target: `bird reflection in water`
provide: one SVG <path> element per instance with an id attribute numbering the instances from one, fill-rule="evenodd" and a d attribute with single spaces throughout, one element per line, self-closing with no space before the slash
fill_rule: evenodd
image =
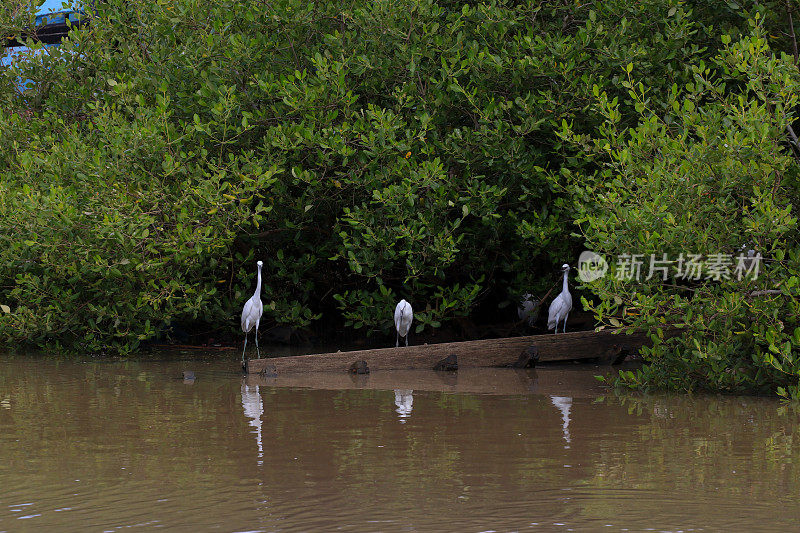
<path id="1" fill-rule="evenodd" d="M 570 411 L 572 403 L 572 397 L 551 396 L 552 403 L 561 411 L 563 424 L 562 427 L 563 437 L 566 442 L 565 449 L 570 448 L 569 444 L 571 443 L 570 432 L 569 434 Z"/>
<path id="2" fill-rule="evenodd" d="M 395 394 L 395 404 L 397 407 L 396 411 L 398 414 L 401 424 L 405 424 L 407 418 L 409 418 L 412 411 L 413 401 L 413 390 L 394 390 Z"/>
<path id="3" fill-rule="evenodd" d="M 263 403 L 258 386 L 252 386 L 242 383 L 241 389 L 242 399 L 242 404 L 245 416 L 250 419 L 248 424 L 255 428 L 256 438 L 258 450 L 258 465 L 261 466 L 263 462 L 262 427 Z"/>

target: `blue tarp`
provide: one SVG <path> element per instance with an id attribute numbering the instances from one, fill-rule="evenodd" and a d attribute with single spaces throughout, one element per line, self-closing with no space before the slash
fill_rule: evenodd
<path id="1" fill-rule="evenodd" d="M 45 0 L 37 11 L 34 27 L 40 28 L 50 25 L 65 24 L 67 19 L 71 22 L 77 22 L 80 16 L 78 12 L 69 7 L 61 0 Z M 30 49 L 24 46 L 16 46 L 0 49 L 0 65 L 8 65 L 18 57 L 30 56 Z M 43 47 L 57 46 L 57 43 L 53 44 L 44 44 Z"/>
<path id="2" fill-rule="evenodd" d="M 44 0 L 44 1 L 37 12 L 37 15 L 57 11 L 61 11 L 65 10 L 66 6 L 65 7 L 62 0 Z"/>
<path id="3" fill-rule="evenodd" d="M 77 22 L 79 18 L 79 14 L 74 11 L 62 11 L 60 12 L 52 12 L 37 15 L 36 20 L 36 27 L 45 26 L 49 24 L 65 24 L 67 16 L 71 22 Z"/>
<path id="4" fill-rule="evenodd" d="M 6 66 L 11 64 L 16 58 L 33 57 L 42 52 L 44 48 L 47 48 L 53 46 L 59 46 L 56 42 L 55 44 L 43 44 L 41 50 L 32 50 L 25 46 L 13 47 L 5 48 L 3 55 L 0 59 L 0 65 Z"/>
<path id="5" fill-rule="evenodd" d="M 79 13 L 69 7 L 61 0 L 45 0 L 37 11 L 35 22 L 35 27 L 39 28 L 50 25 L 59 24 L 65 24 L 67 18 L 72 22 L 76 22 L 79 18 Z M 0 49 L 0 66 L 7 66 L 17 59 L 28 57 L 29 58 L 39 54 L 45 48 L 53 46 L 58 46 L 58 43 L 44 44 L 42 50 L 34 51 L 25 46 L 17 46 Z M 23 90 L 28 84 L 28 80 L 20 80 L 20 90 Z"/>

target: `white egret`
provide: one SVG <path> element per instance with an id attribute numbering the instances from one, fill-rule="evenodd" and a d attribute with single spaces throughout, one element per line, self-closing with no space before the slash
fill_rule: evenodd
<path id="1" fill-rule="evenodd" d="M 539 302 L 529 293 L 522 295 L 522 300 L 518 309 L 518 316 L 520 320 L 525 320 L 528 327 L 532 327 L 538 316 L 539 308 Z"/>
<path id="2" fill-rule="evenodd" d="M 396 347 L 399 347 L 399 337 L 405 337 L 405 345 L 408 346 L 408 335 L 413 318 L 413 312 L 412 307 L 404 298 L 396 305 L 394 316 L 394 321 L 397 334 L 396 337 Z"/>
<path id="3" fill-rule="evenodd" d="M 241 317 L 241 326 L 244 333 L 245 331 L 245 339 L 242 360 L 244 363 L 247 340 L 247 333 L 255 328 L 255 338 L 257 353 L 260 357 L 258 346 L 258 339 L 257 335 L 260 320 L 263 310 L 263 306 L 260 299 L 261 285 L 261 270 L 263 265 L 263 261 L 257 261 L 257 283 L 255 291 L 252 297 L 245 303 Z"/>
<path id="4" fill-rule="evenodd" d="M 568 289 L 568 273 L 570 269 L 569 264 L 564 264 L 561 269 L 563 272 L 563 289 L 550 305 L 548 315 L 548 321 L 547 325 L 548 329 L 555 329 L 553 333 L 557 333 L 558 324 L 563 321 L 563 332 L 566 332 L 566 324 L 568 315 L 572 308 L 572 297 Z"/>

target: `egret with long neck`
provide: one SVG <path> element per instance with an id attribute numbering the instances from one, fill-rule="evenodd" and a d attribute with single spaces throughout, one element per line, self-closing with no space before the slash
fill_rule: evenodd
<path id="1" fill-rule="evenodd" d="M 255 340 L 257 351 L 257 355 L 260 356 L 258 344 L 258 336 L 257 336 L 260 319 L 263 311 L 263 306 L 260 299 L 261 285 L 261 273 L 263 262 L 258 260 L 257 265 L 257 283 L 255 291 L 252 297 L 245 303 L 241 317 L 241 326 L 244 333 L 245 331 L 245 338 L 242 359 L 243 363 L 245 360 L 245 354 L 247 342 L 247 333 L 255 328 Z"/>
<path id="2" fill-rule="evenodd" d="M 548 329 L 554 329 L 554 333 L 557 333 L 559 322 L 563 322 L 563 326 L 562 331 L 565 332 L 567 319 L 572 307 L 572 297 L 568 288 L 568 273 L 570 269 L 569 264 L 564 264 L 561 268 L 563 275 L 563 287 L 561 293 L 554 299 L 549 308 L 547 325 Z"/>

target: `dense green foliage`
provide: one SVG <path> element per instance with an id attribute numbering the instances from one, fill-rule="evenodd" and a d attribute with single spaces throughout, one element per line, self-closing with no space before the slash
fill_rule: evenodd
<path id="1" fill-rule="evenodd" d="M 612 255 L 636 245 L 637 253 L 674 252 L 681 246 L 719 245 L 721 250 L 751 240 L 779 266 L 757 284 L 770 289 L 795 271 L 794 166 L 781 129 L 792 118 L 796 68 L 790 59 L 777 59 L 767 46 L 792 51 L 781 3 L 745 10 L 735 3 L 615 0 L 603 3 L 378 1 L 331 2 L 194 0 L 146 3 L 102 2 L 90 26 L 47 54 L 0 71 L 0 132 L 0 325 L 5 341 L 126 352 L 182 323 L 233 333 L 241 304 L 252 291 L 255 259 L 264 260 L 265 325 L 283 324 L 313 330 L 326 324 L 370 331 L 390 330 L 392 303 L 404 296 L 415 306 L 418 329 L 435 328 L 458 317 L 488 315 L 525 291 L 541 295 L 556 281 L 552 266 L 573 261 L 583 245 Z M 695 304 L 662 286 L 642 291 L 612 283 L 586 287 L 607 302 L 595 304 L 602 320 L 639 297 L 640 326 L 662 319 L 689 323 L 700 348 L 671 343 L 654 348 L 652 378 L 675 370 L 674 357 L 702 360 L 708 369 L 680 374 L 712 388 L 788 385 L 798 376 L 795 365 L 775 367 L 798 349 L 791 341 L 794 299 L 762 299 L 735 344 L 706 334 L 738 321 L 713 310 L 742 292 L 722 284 L 705 284 L 694 294 L 715 326 L 696 320 Z M 690 193 L 677 180 L 702 171 L 710 182 L 702 190 L 723 203 L 702 207 L 701 198 L 666 200 L 665 193 Z M 720 369 L 753 354 L 749 376 L 725 383 Z M 728 209 L 740 205 L 733 227 L 714 242 L 704 238 L 728 227 Z M 22 95 L 13 88 L 20 77 L 36 84 Z M 675 219 L 668 233 L 656 215 L 669 212 Z M 17 16 L 1 19 L 5 32 L 21 25 Z M 631 214 L 620 217 L 615 198 L 624 198 Z M 757 12 L 765 22 L 753 31 L 747 21 Z"/>
<path id="2" fill-rule="evenodd" d="M 635 128 L 620 128 L 619 104 L 598 90 L 598 112 L 607 119 L 594 138 L 573 133 L 566 125 L 563 134 L 602 168 L 592 175 L 574 176 L 564 172 L 573 183 L 576 197 L 591 197 L 591 202 L 579 202 L 587 247 L 613 257 L 623 253 L 644 255 L 641 279 L 627 279 L 628 259 L 618 260 L 616 272 L 590 284 L 598 297 L 594 310 L 612 326 L 623 322 L 657 332 L 658 342 L 644 353 L 650 363 L 641 373 L 623 372 L 622 381 L 635 385 L 654 383 L 684 390 L 699 386 L 728 391 L 767 390 L 779 387 L 779 393 L 797 397 L 800 367 L 800 239 L 796 214 L 800 205 L 799 167 L 786 140 L 786 129 L 796 115 L 800 75 L 792 57 L 772 55 L 761 27 L 754 24 L 753 34 L 735 43 L 726 35 L 722 40 L 728 44 L 710 64 L 692 64 L 693 81 L 681 87 L 674 85 L 668 95 L 669 110 L 664 113 L 652 106 L 649 89 L 636 81 L 634 66 L 625 85 L 641 119 Z M 670 265 L 666 282 L 660 272 L 648 280 L 651 253 L 657 261 L 698 254 L 695 263 L 710 267 L 715 254 L 721 254 L 717 267 L 678 277 L 677 262 Z M 764 258 L 758 265 L 737 259 L 743 247 L 757 250 Z M 681 329 L 677 335 L 663 335 L 673 325 Z"/>

